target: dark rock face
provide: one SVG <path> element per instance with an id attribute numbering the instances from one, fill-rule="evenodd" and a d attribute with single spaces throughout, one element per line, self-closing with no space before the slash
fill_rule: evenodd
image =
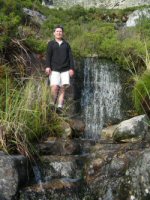
<path id="1" fill-rule="evenodd" d="M 3 199 L 10 200 L 16 195 L 18 188 L 26 182 L 27 182 L 28 176 L 27 177 L 28 171 L 28 167 L 27 160 L 25 157 L 21 156 L 14 156 L 0 155 L 0 199 L 3 200 Z"/>
<path id="2" fill-rule="evenodd" d="M 127 195 L 135 198 L 133 199 L 139 199 L 143 200 L 150 199 L 150 178 L 149 180 L 150 174 L 150 149 L 146 149 L 148 150 L 143 151 L 140 156 L 134 164 L 135 165 L 131 166 L 127 171 L 126 169 L 126 174 L 124 179 L 124 183 L 121 183 L 121 187 L 119 188 L 130 188 L 130 193 Z M 123 191 L 119 191 L 120 194 Z"/>
<path id="3" fill-rule="evenodd" d="M 93 152 L 95 152 L 93 158 L 88 163 L 85 169 L 86 176 L 86 180 L 89 187 L 90 193 L 84 196 L 89 196 L 89 194 L 94 197 L 93 199 L 112 200 L 125 200 L 134 199 L 145 200 L 149 198 L 149 175 L 150 171 L 149 168 L 150 158 L 149 153 L 150 149 L 146 149 L 150 145 L 140 144 L 127 144 L 117 145 L 114 144 L 105 146 L 101 145 L 94 146 Z"/>

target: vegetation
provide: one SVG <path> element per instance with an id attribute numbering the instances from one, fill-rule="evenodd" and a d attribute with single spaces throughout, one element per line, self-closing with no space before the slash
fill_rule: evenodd
<path id="1" fill-rule="evenodd" d="M 150 95 L 150 70 L 145 71 L 142 75 L 143 76 L 140 76 L 136 82 L 136 84 L 133 91 L 134 99 L 135 106 L 137 110 L 139 113 L 143 113 L 143 111 L 148 112 L 150 112 L 150 107 L 149 103 Z"/>
<path id="2" fill-rule="evenodd" d="M 11 88 L 9 80 L 6 73 L 5 91 L 2 96 L 3 103 L 0 107 L 0 122 L 1 126 L 0 127 L 1 135 L 0 142 L 1 148 L 7 152 L 15 152 L 17 151 L 31 158 L 34 149 L 30 142 L 38 141 L 43 135 L 48 134 L 60 136 L 57 134 L 61 133 L 60 120 L 55 113 L 53 113 L 49 107 L 50 97 L 50 93 L 44 80 L 31 77 L 27 83 L 20 89 L 15 88 Z"/>
<path id="3" fill-rule="evenodd" d="M 100 57 L 105 57 L 110 58 L 124 67 L 127 68 L 127 61 L 130 66 L 133 61 L 136 67 L 144 65 L 145 49 L 143 45 L 145 41 L 149 52 L 150 48 L 150 39 L 149 28 L 150 30 L 149 20 L 145 19 L 140 21 L 137 27 L 120 29 L 119 27 L 123 25 L 127 19 L 127 15 L 137 8 L 133 8 L 122 10 L 109 10 L 94 8 L 87 10 L 82 7 L 78 6 L 73 7 L 67 10 L 59 9 L 50 9 L 41 5 L 40 1 L 36 0 L 20 1 L 22 0 L 12 1 L 7 1 L 0 0 L 0 4 L 3 9 L 1 9 L 0 20 L 1 29 L 0 49 L 2 50 L 8 47 L 14 37 L 21 41 L 26 46 L 31 50 L 38 53 L 45 53 L 48 40 L 52 39 L 54 27 L 58 24 L 62 24 L 65 29 L 65 37 L 71 44 L 75 57 L 81 57 L 96 54 Z M 42 25 L 35 23 L 23 13 L 22 9 L 23 7 L 32 8 L 30 9 L 38 11 L 48 18 Z M 12 48 L 12 44 L 9 48 Z"/>
<path id="4" fill-rule="evenodd" d="M 140 113 L 143 113 L 143 110 L 150 118 L 150 58 L 148 53 L 147 51 L 146 58 L 146 69 L 142 75 L 135 74 L 137 75 L 134 76 L 135 81 L 135 85 L 133 91 L 133 99 L 136 110 Z"/>

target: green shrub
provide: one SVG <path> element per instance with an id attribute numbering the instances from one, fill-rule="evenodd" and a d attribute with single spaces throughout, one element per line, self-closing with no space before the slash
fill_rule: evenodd
<path id="1" fill-rule="evenodd" d="M 24 42 L 26 45 L 27 46 L 31 49 L 29 50 L 33 50 L 32 51 L 37 53 L 41 53 L 46 51 L 47 43 L 43 40 L 42 39 L 31 36 L 29 36 Z"/>

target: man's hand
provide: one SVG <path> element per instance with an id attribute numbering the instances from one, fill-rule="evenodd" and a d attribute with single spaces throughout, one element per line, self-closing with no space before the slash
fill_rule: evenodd
<path id="1" fill-rule="evenodd" d="M 69 72 L 70 77 L 73 77 L 74 75 L 74 70 L 72 69 L 70 69 Z"/>
<path id="2" fill-rule="evenodd" d="M 45 73 L 48 75 L 52 74 L 51 73 L 51 68 L 48 67 L 45 69 Z"/>

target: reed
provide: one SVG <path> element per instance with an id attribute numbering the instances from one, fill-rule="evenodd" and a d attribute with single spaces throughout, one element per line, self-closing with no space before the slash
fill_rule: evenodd
<path id="1" fill-rule="evenodd" d="M 142 113 L 144 112 L 148 114 L 149 117 L 150 109 L 150 58 L 149 53 L 146 47 L 145 67 L 146 65 L 145 71 L 140 75 L 136 74 L 134 77 L 135 83 L 135 85 L 133 89 L 133 99 L 136 110 L 140 113 Z"/>
<path id="2" fill-rule="evenodd" d="M 33 145 L 34 141 L 38 141 L 43 135 L 48 134 L 54 135 L 59 131 L 60 127 L 59 125 L 60 121 L 57 115 L 49 108 L 49 104 L 51 100 L 50 92 L 43 78 L 36 78 L 30 77 L 26 84 L 22 88 L 18 90 L 17 88 L 12 90 L 10 87 L 7 75 L 6 74 L 5 95 L 5 102 L 4 106 L 0 108 L 0 143 L 1 147 L 4 151 L 8 153 L 13 152 L 18 152 L 26 156 L 31 157 L 35 153 Z"/>

